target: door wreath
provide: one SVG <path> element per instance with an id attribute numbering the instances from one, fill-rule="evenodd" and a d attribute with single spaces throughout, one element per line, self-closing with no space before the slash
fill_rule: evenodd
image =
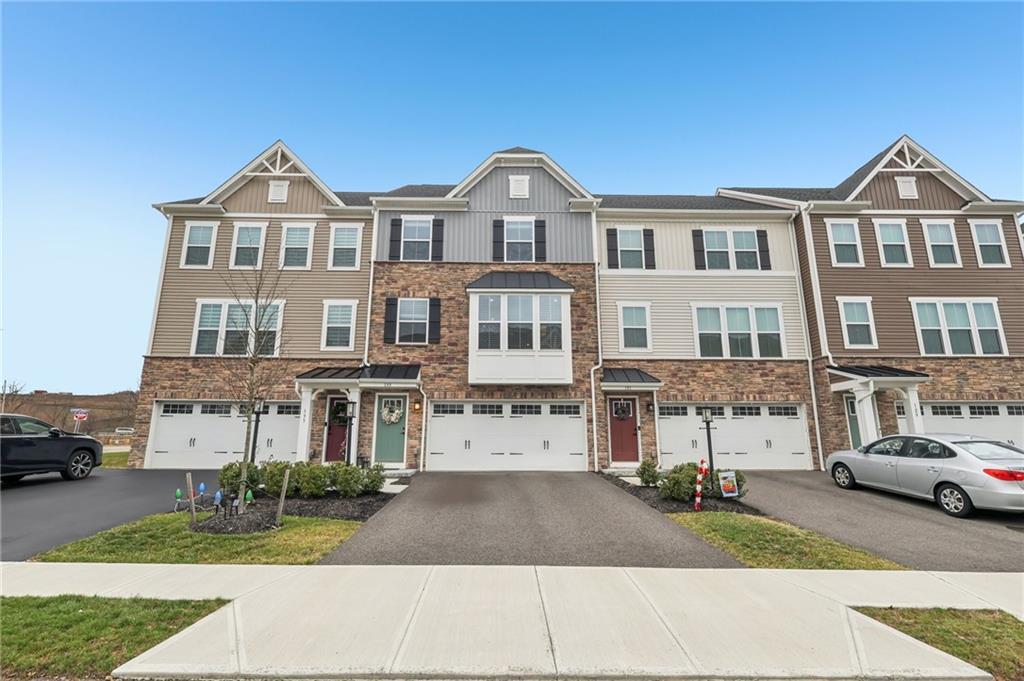
<path id="1" fill-rule="evenodd" d="M 385 424 L 392 425 L 398 424 L 401 420 L 404 414 L 403 410 L 400 405 L 400 403 L 392 403 L 386 402 L 382 405 L 381 412 L 381 419 Z"/>
<path id="2" fill-rule="evenodd" d="M 632 416 L 631 404 L 627 402 L 621 402 L 614 405 L 613 410 L 613 416 L 619 420 L 626 420 Z"/>

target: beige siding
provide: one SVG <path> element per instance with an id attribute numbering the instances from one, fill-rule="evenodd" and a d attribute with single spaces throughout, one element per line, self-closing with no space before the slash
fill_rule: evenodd
<path id="1" fill-rule="evenodd" d="M 747 274 L 720 275 L 716 274 L 635 274 L 603 273 L 600 280 L 601 304 L 601 329 L 604 356 L 610 358 L 665 359 L 696 358 L 692 303 L 776 303 L 782 305 L 782 320 L 787 358 L 805 358 L 807 353 L 796 276 Z M 618 302 L 650 302 L 652 351 L 624 353 L 619 351 Z"/>
<path id="2" fill-rule="evenodd" d="M 323 212 L 323 206 L 328 205 L 329 201 L 310 180 L 303 177 L 283 177 L 279 178 L 263 177 L 254 177 L 239 189 L 220 202 L 226 212 L 233 213 L 307 214 L 318 214 Z M 269 181 L 274 179 L 289 180 L 287 203 L 268 203 Z"/>
<path id="3" fill-rule="evenodd" d="M 966 200 L 929 172 L 908 172 L 879 172 L 853 200 L 860 201 L 870 201 L 873 209 L 916 210 L 957 210 L 965 204 Z M 915 200 L 899 199 L 895 177 L 915 176 L 919 199 Z"/>
<path id="4" fill-rule="evenodd" d="M 316 219 L 311 270 L 282 270 L 278 286 L 281 291 L 277 297 L 286 300 L 282 325 L 282 356 L 354 359 L 361 357 L 365 326 L 372 231 L 372 222 L 367 218 L 336 221 L 363 223 L 361 261 L 360 269 L 355 271 L 327 271 L 331 227 L 328 219 Z M 152 351 L 153 355 L 181 356 L 190 354 L 198 298 L 233 298 L 228 282 L 244 283 L 249 272 L 229 269 L 235 220 L 219 218 L 213 269 L 181 269 L 180 264 L 186 222 L 194 218 L 175 217 L 172 225 L 164 276 L 158 304 Z M 320 352 L 324 299 L 358 299 L 354 350 L 350 352 Z M 263 259 L 264 271 L 277 273 L 278 269 L 282 229 L 280 220 L 270 220 L 267 229 Z"/>
<path id="5" fill-rule="evenodd" d="M 735 227 L 767 230 L 772 268 L 776 271 L 794 271 L 794 256 L 790 239 L 788 222 L 710 221 L 647 221 L 641 222 L 600 220 L 599 225 L 599 259 L 603 264 L 607 264 L 607 229 L 620 227 L 653 229 L 657 270 L 695 270 L 692 236 L 694 229 L 709 229 Z"/>

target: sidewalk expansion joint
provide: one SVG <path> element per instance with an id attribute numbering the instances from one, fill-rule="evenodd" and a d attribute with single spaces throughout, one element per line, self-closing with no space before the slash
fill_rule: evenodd
<path id="1" fill-rule="evenodd" d="M 553 636 L 551 630 L 547 607 L 544 597 L 539 575 L 538 567 L 535 565 L 533 568 L 534 575 L 542 610 L 547 638 L 549 643 L 549 649 L 552 660 L 552 664 L 555 671 L 555 676 L 559 677 L 558 664 Z"/>

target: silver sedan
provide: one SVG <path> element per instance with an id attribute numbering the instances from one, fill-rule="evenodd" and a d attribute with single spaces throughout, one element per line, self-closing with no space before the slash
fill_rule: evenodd
<path id="1" fill-rule="evenodd" d="M 1005 443 L 975 436 L 943 433 L 889 436 L 854 450 L 837 451 L 826 458 L 826 469 L 840 488 L 849 489 L 861 485 L 935 501 L 949 516 L 966 517 L 975 508 L 1024 513 L 1024 450 Z"/>

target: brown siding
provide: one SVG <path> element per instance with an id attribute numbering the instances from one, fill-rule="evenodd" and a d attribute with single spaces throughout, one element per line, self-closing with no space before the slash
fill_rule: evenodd
<path id="1" fill-rule="evenodd" d="M 906 217 L 908 235 L 914 264 L 913 268 L 881 268 L 874 224 L 870 218 L 860 217 L 859 226 L 865 268 L 832 267 L 824 215 L 812 215 L 812 222 L 823 308 L 830 349 L 834 355 L 916 356 L 920 354 L 909 297 L 947 296 L 952 297 L 998 297 L 1000 312 L 1009 352 L 1018 355 L 1024 354 L 1024 254 L 1011 217 L 1001 219 L 1012 268 L 979 268 L 968 221 L 963 217 L 953 217 L 963 268 L 930 268 L 921 223 L 917 217 Z M 871 296 L 879 347 L 877 351 L 845 350 L 836 296 Z"/>
<path id="2" fill-rule="evenodd" d="M 814 303 L 815 299 L 810 263 L 810 258 L 805 237 L 804 221 L 802 215 L 796 215 L 794 222 L 794 226 L 797 252 L 798 264 L 809 335 L 810 346 L 808 350 L 808 356 L 813 358 L 821 355 L 820 335 L 818 329 L 818 317 L 816 307 Z"/>
<path id="3" fill-rule="evenodd" d="M 929 172 L 909 172 L 879 172 L 853 200 L 860 201 L 870 201 L 873 209 L 916 210 L 958 210 L 965 204 L 966 200 Z M 895 176 L 912 176 L 917 177 L 918 200 L 899 199 Z"/>
<path id="4" fill-rule="evenodd" d="M 328 271 L 327 264 L 331 227 L 328 219 L 315 220 L 311 270 L 285 270 L 281 272 L 279 297 L 286 300 L 282 325 L 282 355 L 331 358 L 353 358 L 361 356 L 364 338 L 369 276 L 369 261 L 372 239 L 372 221 L 347 218 L 343 222 L 363 222 L 361 265 L 358 271 Z M 172 225 L 163 283 L 160 293 L 152 351 L 153 355 L 190 355 L 197 298 L 233 298 L 227 281 L 244 282 L 247 271 L 229 269 L 235 220 L 219 218 L 213 269 L 181 269 L 180 264 L 186 221 L 202 219 L 175 217 Z M 320 352 L 323 306 L 324 299 L 358 299 L 354 349 L 350 352 Z M 277 273 L 282 229 L 280 220 L 270 220 L 267 229 L 263 259 L 264 270 Z"/>
<path id="5" fill-rule="evenodd" d="M 242 187 L 220 202 L 226 212 L 233 213 L 309 214 L 322 213 L 324 206 L 329 204 L 329 199 L 322 194 L 311 181 L 303 177 L 283 177 L 279 178 L 263 177 L 254 177 Z M 269 181 L 273 179 L 289 180 L 287 203 L 268 203 Z"/>

